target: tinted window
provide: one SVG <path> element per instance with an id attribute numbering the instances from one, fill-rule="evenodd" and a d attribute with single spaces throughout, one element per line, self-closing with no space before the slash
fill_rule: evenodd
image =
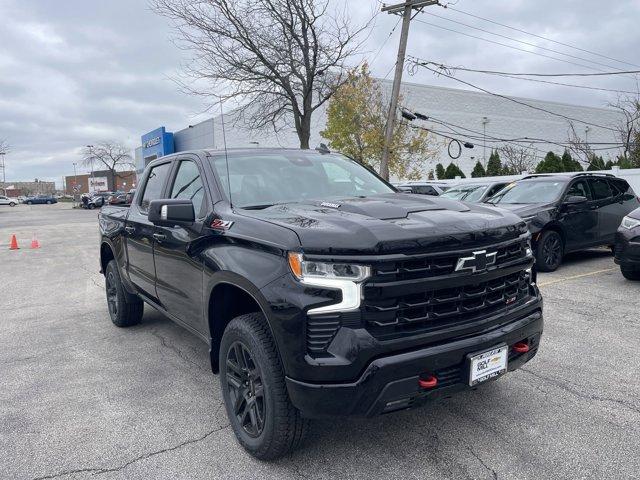
<path id="1" fill-rule="evenodd" d="M 177 199 L 188 199 L 192 200 L 194 206 L 194 210 L 198 216 L 202 215 L 204 207 L 204 189 L 197 165 L 191 161 L 181 161 L 179 165 L 178 171 L 171 191 L 170 198 Z"/>
<path id="2" fill-rule="evenodd" d="M 413 188 L 414 193 L 426 195 L 437 195 L 437 193 L 433 187 L 429 186 L 417 186 Z"/>
<path id="3" fill-rule="evenodd" d="M 613 192 L 614 195 L 618 195 L 627 193 L 630 187 L 628 183 L 625 180 L 621 179 L 616 179 L 612 180 L 608 180 L 612 188 Z"/>
<path id="4" fill-rule="evenodd" d="M 581 196 L 585 197 L 589 200 L 593 200 L 586 180 L 578 180 L 571 185 L 567 192 L 566 196 Z"/>
<path id="5" fill-rule="evenodd" d="M 143 194 L 140 203 L 140 210 L 146 213 L 148 210 L 149 204 L 151 200 L 155 200 L 161 198 L 163 187 L 170 169 L 171 163 L 166 163 L 159 165 L 152 168 L 147 179 Z"/>
<path id="6" fill-rule="evenodd" d="M 593 196 L 595 200 L 599 200 L 608 198 L 612 196 L 612 192 L 609 184 L 606 179 L 591 179 L 590 183 L 593 192 Z"/>

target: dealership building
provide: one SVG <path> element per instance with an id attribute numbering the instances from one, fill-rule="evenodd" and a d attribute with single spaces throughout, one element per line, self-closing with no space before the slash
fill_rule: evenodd
<path id="1" fill-rule="evenodd" d="M 103 170 L 101 171 L 94 171 L 90 173 L 67 176 L 65 178 L 65 194 L 72 195 L 75 193 L 90 193 L 120 191 L 127 191 L 135 187 L 136 183 L 136 172 L 131 170 L 129 171 L 117 171 L 114 177 L 109 170 Z"/>
<path id="2" fill-rule="evenodd" d="M 491 149 L 506 145 L 501 139 L 533 139 L 522 143 L 538 163 L 549 150 L 562 154 L 569 137 L 570 123 L 574 123 L 578 137 L 593 144 L 617 142 L 616 133 L 609 128 L 621 121 L 620 114 L 614 110 L 530 99 L 511 97 L 514 101 L 479 92 L 409 83 L 403 83 L 401 91 L 403 106 L 428 116 L 429 120 L 416 120 L 412 123 L 440 132 L 432 135 L 439 151 L 433 158 L 425 159 L 424 176 L 439 162 L 446 166 L 453 160 L 468 176 L 478 160 L 486 165 Z M 256 131 L 243 126 L 232 112 L 224 116 L 225 124 L 224 135 L 221 115 L 172 133 L 161 127 L 142 136 L 142 145 L 136 149 L 136 170 L 139 174 L 148 162 L 163 155 L 194 149 L 223 149 L 226 141 L 227 148 L 299 147 L 298 139 L 292 125 L 286 125 L 277 134 L 271 130 Z M 329 143 L 319 134 L 326 126 L 326 103 L 313 114 L 311 144 Z M 459 158 L 452 160 L 449 155 L 448 143 L 452 141 L 443 135 L 473 144 L 473 148 L 461 148 Z M 615 160 L 618 149 L 598 149 L 598 154 Z M 384 95 L 388 95 L 391 89 L 391 81 L 379 80 Z M 458 153 L 454 147 L 454 157 Z"/>

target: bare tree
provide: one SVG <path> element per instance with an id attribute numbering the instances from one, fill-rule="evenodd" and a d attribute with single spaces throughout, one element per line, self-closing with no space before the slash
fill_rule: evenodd
<path id="1" fill-rule="evenodd" d="M 505 171 L 511 174 L 519 174 L 525 172 L 532 172 L 536 165 L 536 158 L 530 147 L 522 146 L 523 147 L 508 144 L 499 149 L 501 158 Z"/>
<path id="2" fill-rule="evenodd" d="M 125 168 L 134 168 L 133 160 L 129 149 L 120 143 L 112 141 L 106 141 L 93 145 L 88 145 L 82 149 L 82 157 L 83 155 L 82 165 L 93 167 L 94 163 L 102 164 L 109 171 L 111 183 L 115 190 L 116 182 L 116 177 L 121 176 L 116 172 Z"/>
<path id="3" fill-rule="evenodd" d="M 637 142 L 640 141 L 640 91 L 636 95 L 624 94 L 619 95 L 616 102 L 608 104 L 609 106 L 622 113 L 620 122 L 615 126 L 618 138 L 622 146 L 623 153 L 623 157 L 631 160 L 635 165 L 640 166 L 640 149 Z"/>
<path id="4" fill-rule="evenodd" d="M 194 54 L 191 62 L 184 71 L 194 82 L 181 84 L 191 93 L 223 101 L 233 99 L 242 104 L 236 112 L 248 127 L 256 129 L 271 127 L 277 132 L 286 127 L 292 117 L 301 148 L 309 148 L 312 113 L 327 101 L 346 76 L 346 60 L 358 51 L 360 45 L 355 41 L 366 25 L 354 28 L 346 14 L 329 12 L 329 0 L 150 0 L 153 8 L 161 14 L 173 20 L 178 33 L 178 45 Z M 207 85 L 201 89 L 203 79 Z"/>

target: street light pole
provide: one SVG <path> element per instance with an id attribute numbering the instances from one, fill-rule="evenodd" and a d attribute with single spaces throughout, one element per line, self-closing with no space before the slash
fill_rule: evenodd
<path id="1" fill-rule="evenodd" d="M 5 157 L 5 152 L 0 152 L 0 156 L 2 157 L 2 164 L 3 180 L 2 185 L 3 195 L 6 195 L 6 176 Z"/>
<path id="2" fill-rule="evenodd" d="M 486 116 L 482 118 L 483 130 L 483 161 L 485 169 L 486 167 L 486 162 L 487 164 L 486 155 L 486 126 L 488 122 L 489 124 L 489 120 Z"/>
<path id="3" fill-rule="evenodd" d="M 76 198 L 77 180 L 77 175 L 76 164 L 77 163 L 73 162 L 74 172 L 74 184 L 73 193 L 74 205 L 76 202 Z"/>

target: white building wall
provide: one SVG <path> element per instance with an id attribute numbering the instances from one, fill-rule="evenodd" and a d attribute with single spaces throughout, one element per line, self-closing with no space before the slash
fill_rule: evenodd
<path id="1" fill-rule="evenodd" d="M 401 90 L 403 98 L 402 104 L 412 110 L 451 124 L 459 125 L 462 129 L 444 127 L 433 122 L 415 120 L 415 124 L 442 131 L 462 140 L 468 139 L 465 128 L 478 132 L 476 136 L 483 136 L 483 117 L 487 117 L 486 132 L 486 150 L 482 140 L 470 140 L 476 147 L 472 149 L 463 149 L 461 157 L 454 161 L 468 176 L 477 160 L 486 164 L 492 148 L 504 145 L 492 142 L 490 137 L 507 138 L 539 138 L 566 145 L 569 137 L 569 120 L 484 93 L 409 83 L 404 83 Z M 227 148 L 256 147 L 286 147 L 295 148 L 300 145 L 292 125 L 276 133 L 271 130 L 254 131 L 234 122 L 233 114 L 226 114 L 225 119 Z M 203 148 L 220 149 L 224 147 L 221 118 L 218 116 L 175 133 L 174 138 L 176 151 Z M 618 113 L 610 109 L 581 106 L 560 103 L 518 98 L 518 100 L 538 108 L 606 127 L 615 125 L 621 118 Z M 310 144 L 314 146 L 328 142 L 319 135 L 326 123 L 326 105 L 317 111 L 312 120 L 312 132 Z M 439 156 L 425 163 L 424 178 L 438 162 L 446 166 L 453 160 L 447 155 L 446 140 L 434 134 L 440 148 Z M 589 125 L 588 142 L 616 142 L 615 132 Z M 564 148 L 553 144 L 535 144 L 533 152 L 539 162 L 549 150 L 562 154 Z M 597 151 L 606 160 L 610 158 L 615 160 L 617 149 Z M 577 133 L 584 138 L 586 125 L 575 121 Z M 383 92 L 388 93 L 391 88 L 391 81 L 381 81 Z"/>

